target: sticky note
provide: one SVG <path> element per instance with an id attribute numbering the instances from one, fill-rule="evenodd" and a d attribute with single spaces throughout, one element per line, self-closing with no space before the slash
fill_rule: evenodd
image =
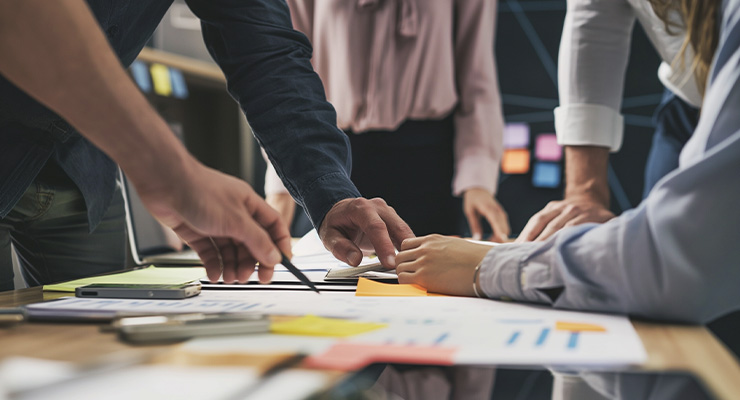
<path id="1" fill-rule="evenodd" d="M 524 174 L 529 172 L 530 164 L 530 154 L 529 150 L 523 149 L 508 149 L 504 151 L 501 168 L 503 173 L 510 174 Z"/>
<path id="2" fill-rule="evenodd" d="M 552 161 L 556 162 L 562 159 L 563 152 L 561 146 L 557 142 L 557 138 L 555 134 L 541 134 L 537 136 L 535 147 L 535 158 L 541 161 Z"/>
<path id="3" fill-rule="evenodd" d="M 155 63 L 150 66 L 150 70 L 155 92 L 156 93 L 162 96 L 168 96 L 172 94 L 172 88 L 170 74 L 168 67 L 161 64 Z"/>
<path id="4" fill-rule="evenodd" d="M 158 268 L 154 266 L 149 267 L 120 273 L 87 278 L 80 279 L 51 285 L 44 285 L 43 290 L 48 291 L 74 292 L 77 287 L 93 284 L 170 284 L 174 285 L 188 283 L 197 280 L 207 275 L 203 267 L 176 267 Z"/>
<path id="5" fill-rule="evenodd" d="M 504 128 L 504 149 L 515 149 L 526 148 L 529 146 L 530 130 L 528 123 L 507 123 Z"/>
<path id="6" fill-rule="evenodd" d="M 152 88 L 152 84 L 150 79 L 149 70 L 143 62 L 137 60 L 132 63 L 130 67 L 133 78 L 137 85 L 143 92 L 147 93 L 151 92 Z"/>
<path id="7" fill-rule="evenodd" d="M 179 99 L 183 99 L 188 98 L 189 94 L 186 82 L 182 73 L 179 69 L 171 68 L 169 70 L 171 82 L 172 89 L 172 93 L 174 97 Z"/>
<path id="8" fill-rule="evenodd" d="M 391 297 L 395 296 L 404 297 L 427 296 L 427 292 L 426 289 L 414 284 L 391 284 L 378 282 L 364 278 L 359 278 L 355 296 L 387 296 Z"/>
<path id="9" fill-rule="evenodd" d="M 309 357 L 304 363 L 307 367 L 345 371 L 354 371 L 374 363 L 390 363 L 436 365 L 452 365 L 454 356 L 457 351 L 457 348 L 437 346 L 409 346 L 382 344 L 362 344 L 343 341 L 335 344 L 323 353 Z"/>
<path id="10" fill-rule="evenodd" d="M 560 321 L 556 321 L 556 330 L 564 331 L 577 332 L 606 332 L 606 328 L 600 325 L 587 323 L 570 322 Z"/>
<path id="11" fill-rule="evenodd" d="M 532 177 L 532 185 L 539 188 L 556 188 L 560 186 L 561 182 L 561 164 L 545 162 L 536 162 L 534 166 Z"/>
<path id="12" fill-rule="evenodd" d="M 311 315 L 307 315 L 290 321 L 272 323 L 270 329 L 271 333 L 295 335 L 338 337 L 346 337 L 368 332 L 386 327 L 387 324 L 360 322 L 355 321 L 331 318 L 325 318 Z"/>

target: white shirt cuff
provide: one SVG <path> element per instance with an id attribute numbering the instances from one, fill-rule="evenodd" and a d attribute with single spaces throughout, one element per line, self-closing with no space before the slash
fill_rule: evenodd
<path id="1" fill-rule="evenodd" d="M 568 104 L 554 109 L 555 126 L 558 142 L 562 146 L 596 146 L 607 147 L 613 152 L 619 151 L 622 143 L 624 121 L 618 111 L 610 107 L 596 104 Z"/>

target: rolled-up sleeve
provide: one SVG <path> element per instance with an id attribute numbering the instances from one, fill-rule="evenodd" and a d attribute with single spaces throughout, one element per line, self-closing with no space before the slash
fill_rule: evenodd
<path id="1" fill-rule="evenodd" d="M 259 143 L 265 150 L 276 171 L 291 194 L 307 211 L 314 226 L 319 226 L 328 210 L 341 199 L 361 196 L 350 180 L 351 157 L 347 137 L 336 127 L 336 111 L 326 100 L 321 82 L 310 63 L 312 48 L 305 35 L 292 29 L 290 13 L 285 1 L 271 0 L 187 0 L 188 5 L 201 20 L 204 38 L 209 51 L 226 75 L 230 94 L 239 102 Z"/>
<path id="2" fill-rule="evenodd" d="M 454 117 L 455 121 L 455 154 L 456 164 L 453 182 L 453 194 L 460 196 L 465 190 L 476 187 L 485 189 L 491 193 L 495 193 L 498 179 L 499 167 L 503 146 L 503 116 L 493 49 L 494 43 L 496 12 L 496 2 L 488 0 L 458 0 L 456 3 L 455 70 L 459 101 Z"/>
<path id="3" fill-rule="evenodd" d="M 569 0 L 559 52 L 558 73 L 560 106 L 555 109 L 555 127 L 559 145 L 587 145 L 607 147 L 616 152 L 621 147 L 623 132 L 623 118 L 619 112 L 623 93 L 624 79 L 629 53 L 631 34 L 635 19 L 634 11 L 625 0 Z"/>
<path id="4" fill-rule="evenodd" d="M 725 10 L 723 33 L 698 127 L 682 153 L 679 169 L 663 178 L 640 206 L 602 225 L 592 224 L 565 229 L 544 242 L 494 247 L 487 255 L 481 268 L 481 287 L 488 296 L 549 304 L 561 308 L 621 313 L 665 320 L 704 323 L 740 307 L 740 188 L 740 85 L 740 0 L 730 0 Z"/>

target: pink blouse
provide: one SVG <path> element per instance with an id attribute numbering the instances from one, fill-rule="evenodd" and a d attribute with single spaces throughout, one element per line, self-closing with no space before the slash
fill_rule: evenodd
<path id="1" fill-rule="evenodd" d="M 308 36 L 314 48 L 312 63 L 323 81 L 328 100 L 336 107 L 339 127 L 358 133 L 370 130 L 395 130 L 406 120 L 440 119 L 454 111 L 455 131 L 455 171 L 452 192 L 458 196 L 469 188 L 482 188 L 495 193 L 503 144 L 503 119 L 493 50 L 496 14 L 496 0 L 288 0 L 295 28 Z M 274 170 L 268 170 L 265 189 L 268 194 L 283 191 Z"/>

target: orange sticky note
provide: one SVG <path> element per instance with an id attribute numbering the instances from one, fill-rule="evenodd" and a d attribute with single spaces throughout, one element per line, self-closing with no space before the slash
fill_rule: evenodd
<path id="1" fill-rule="evenodd" d="M 503 154 L 501 167 L 503 172 L 507 174 L 524 174 L 528 172 L 530 167 L 530 152 L 526 149 L 506 149 Z"/>
<path id="2" fill-rule="evenodd" d="M 423 296 L 427 296 L 427 292 L 425 288 L 412 284 L 390 284 L 378 282 L 364 278 L 359 278 L 355 296 L 398 296 L 402 297 Z"/>
<path id="3" fill-rule="evenodd" d="M 582 323 L 572 322 L 556 321 L 556 330 L 576 332 L 606 332 L 606 328 L 602 326 L 594 324 Z"/>
<path id="4" fill-rule="evenodd" d="M 360 344 L 348 342 L 340 342 L 335 344 L 324 353 L 309 357 L 304 363 L 307 367 L 345 371 L 355 371 L 374 363 L 391 363 L 437 365 L 453 365 L 453 357 L 457 350 L 456 348 L 433 346 L 412 346 L 390 345 Z"/>

